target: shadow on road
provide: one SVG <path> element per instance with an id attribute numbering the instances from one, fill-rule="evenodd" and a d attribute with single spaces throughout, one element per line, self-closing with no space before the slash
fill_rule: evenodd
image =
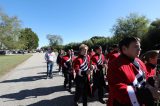
<path id="1" fill-rule="evenodd" d="M 54 87 L 47 87 L 39 88 L 31 89 L 23 90 L 19 92 L 15 93 L 7 94 L 0 96 L 0 98 L 5 98 L 17 100 L 21 100 L 29 98 L 36 98 L 38 96 L 43 96 L 51 94 L 55 92 L 65 91 L 66 90 L 62 87 L 64 86 L 56 86 Z"/>
<path id="2" fill-rule="evenodd" d="M 23 77 L 18 79 L 6 80 L 5 80 L 1 82 L 0 83 L 6 83 L 19 82 L 23 82 L 34 81 L 44 79 L 46 79 L 46 75 L 41 75 L 39 76 L 33 76 Z"/>
<path id="3" fill-rule="evenodd" d="M 23 77 L 18 79 L 6 80 L 5 80 L 1 82 L 0 83 L 7 83 L 20 82 L 24 82 L 35 81 L 43 79 L 46 79 L 46 72 L 41 72 L 36 74 L 41 74 L 43 75 L 33 76 Z M 53 71 L 52 74 L 53 72 L 53 77 L 58 76 L 63 76 L 58 74 L 60 72 L 58 71 Z"/>
<path id="4" fill-rule="evenodd" d="M 62 96 L 49 100 L 44 100 L 31 104 L 26 106 L 74 106 L 74 100 L 73 102 L 74 98 L 74 95 L 64 95 L 66 96 Z M 88 103 L 91 102 L 97 101 L 99 100 L 95 97 L 96 98 L 88 98 Z M 82 98 L 80 98 L 79 103 L 83 104 L 82 103 Z"/>
<path id="5" fill-rule="evenodd" d="M 34 103 L 26 106 L 74 106 L 73 102 L 74 104 L 73 100 L 74 96 L 72 95 L 64 95 L 66 96 L 62 96 L 49 100 L 43 100 L 36 103 Z"/>
<path id="6" fill-rule="evenodd" d="M 40 68 L 45 68 L 47 66 L 35 66 L 34 67 L 30 67 L 19 69 L 16 70 L 27 70 Z"/>
<path id="7" fill-rule="evenodd" d="M 63 73 L 58 71 L 52 71 L 53 78 L 56 77 L 63 76 Z M 38 72 L 40 73 L 36 73 L 39 74 L 46 75 L 48 73 L 46 72 Z"/>
<path id="8" fill-rule="evenodd" d="M 40 72 L 38 73 L 36 74 L 45 74 L 45 76 L 47 72 Z M 53 75 L 55 73 L 59 73 L 59 71 L 52 71 Z"/>

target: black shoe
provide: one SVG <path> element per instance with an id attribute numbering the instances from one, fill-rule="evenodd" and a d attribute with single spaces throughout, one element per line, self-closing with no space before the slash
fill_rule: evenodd
<path id="1" fill-rule="evenodd" d="M 71 89 L 69 89 L 67 90 L 71 93 L 72 92 Z"/>
<path id="2" fill-rule="evenodd" d="M 103 103 L 101 104 L 106 104 L 106 103 L 103 99 L 99 99 L 99 102 Z"/>
<path id="3" fill-rule="evenodd" d="M 63 86 L 66 90 L 66 84 L 65 84 Z"/>
<path id="4" fill-rule="evenodd" d="M 95 97 L 94 92 L 91 94 L 91 97 Z"/>
<path id="5" fill-rule="evenodd" d="M 53 75 L 51 74 L 49 74 L 49 78 L 53 78 Z"/>
<path id="6" fill-rule="evenodd" d="M 83 106 L 87 106 L 87 103 L 83 103 Z"/>
<path id="7" fill-rule="evenodd" d="M 49 75 L 47 73 L 46 79 L 50 78 L 49 77 Z"/>
<path id="8" fill-rule="evenodd" d="M 76 102 L 74 102 L 74 106 L 78 106 L 78 103 Z"/>
<path id="9" fill-rule="evenodd" d="M 53 76 L 51 75 L 48 77 L 53 78 Z"/>

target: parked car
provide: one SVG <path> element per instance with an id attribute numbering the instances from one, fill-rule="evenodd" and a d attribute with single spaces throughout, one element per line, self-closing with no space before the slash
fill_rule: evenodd
<path id="1" fill-rule="evenodd" d="M 5 50 L 0 50 L 0 55 L 5 55 L 6 54 Z"/>
<path id="2" fill-rule="evenodd" d="M 10 50 L 0 50 L 0 55 L 12 54 L 12 51 Z"/>
<path id="3" fill-rule="evenodd" d="M 18 54 L 25 54 L 24 51 L 25 50 L 18 50 Z"/>
<path id="4" fill-rule="evenodd" d="M 37 49 L 36 52 L 41 53 L 43 51 L 41 49 Z"/>
<path id="5" fill-rule="evenodd" d="M 27 54 L 29 52 L 26 50 L 24 50 L 24 54 Z"/>
<path id="6" fill-rule="evenodd" d="M 17 50 L 13 50 L 12 52 L 13 54 L 17 54 L 19 52 Z"/>

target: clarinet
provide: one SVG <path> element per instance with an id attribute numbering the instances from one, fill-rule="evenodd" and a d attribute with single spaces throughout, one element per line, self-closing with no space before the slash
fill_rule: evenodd
<path id="1" fill-rule="evenodd" d="M 157 65 L 156 68 L 156 76 L 155 83 L 155 87 L 159 89 L 160 87 L 160 65 Z M 160 102 L 160 100 L 156 100 L 158 101 L 155 101 L 155 106 L 159 106 Z"/>
<path id="2" fill-rule="evenodd" d="M 89 70 L 91 71 L 89 75 L 88 73 L 88 78 L 90 90 L 90 94 L 92 95 L 92 91 L 93 83 L 93 70 L 91 70 L 92 68 L 92 60 L 90 58 L 90 69 Z"/>
<path id="3" fill-rule="evenodd" d="M 156 67 L 156 73 L 155 86 L 156 88 L 160 88 L 160 72 L 159 68 L 160 66 L 158 64 Z"/>
<path id="4" fill-rule="evenodd" d="M 70 69 L 69 70 L 72 75 L 73 68 L 73 64 L 71 63 L 73 63 L 72 59 L 72 55 L 71 54 L 70 65 Z"/>
<path id="5" fill-rule="evenodd" d="M 71 58 L 70 62 L 71 68 L 70 70 L 72 75 L 72 77 L 74 80 L 76 76 L 74 71 L 73 64 L 73 56 L 72 58 L 73 54 L 71 54 Z"/>

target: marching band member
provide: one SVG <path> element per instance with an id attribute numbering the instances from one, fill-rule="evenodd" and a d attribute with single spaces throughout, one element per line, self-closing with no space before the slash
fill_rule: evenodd
<path id="1" fill-rule="evenodd" d="M 93 71 L 94 69 L 93 76 L 93 90 L 94 92 L 97 88 L 98 89 L 98 93 L 99 101 L 104 104 L 105 102 L 103 99 L 103 97 L 104 93 L 103 88 L 104 87 L 106 86 L 104 78 L 104 73 L 103 68 L 107 67 L 106 66 L 105 58 L 103 54 L 102 53 L 102 47 L 100 46 L 96 46 L 95 50 L 96 52 L 96 54 L 92 56 L 91 60 L 92 62 L 93 68 L 94 66 Z"/>
<path id="2" fill-rule="evenodd" d="M 146 83 L 147 77 L 146 78 L 147 72 L 147 71 L 144 63 L 138 58 L 140 53 L 140 39 L 133 37 L 127 37 L 120 41 L 119 45 L 121 53 L 121 55 L 116 59 L 110 63 L 109 62 L 107 77 L 108 77 L 109 91 L 109 96 L 108 105 L 106 106 L 154 106 L 154 98 L 157 98 L 154 96 L 160 96 L 154 94 L 159 94 L 159 92 L 154 89 Z"/>
<path id="3" fill-rule="evenodd" d="M 84 44 L 82 44 L 79 48 L 79 52 L 80 52 L 79 56 L 75 59 L 73 65 L 74 63 L 74 67 L 76 74 L 75 83 L 76 81 L 76 90 L 74 100 L 75 105 L 77 106 L 78 105 L 78 101 L 81 96 L 82 96 L 83 104 L 83 106 L 87 106 L 87 98 L 89 87 L 88 74 L 90 74 L 90 69 L 89 71 L 90 65 L 90 58 L 87 54 L 88 48 L 88 46 Z"/>

